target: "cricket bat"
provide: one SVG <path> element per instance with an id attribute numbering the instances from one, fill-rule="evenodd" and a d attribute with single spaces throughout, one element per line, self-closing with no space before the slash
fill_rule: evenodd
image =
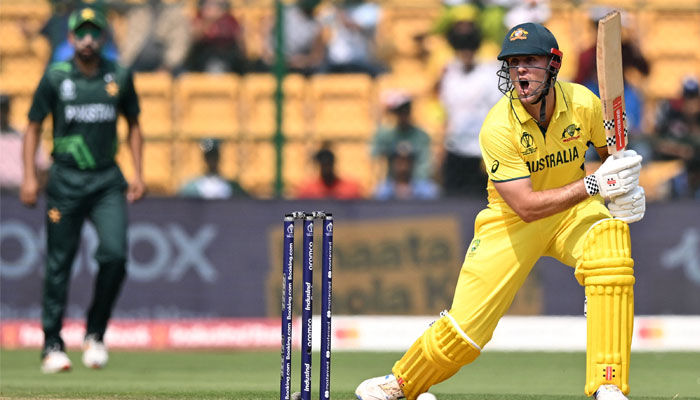
<path id="1" fill-rule="evenodd" d="M 602 106 L 608 153 L 616 157 L 620 157 L 627 146 L 628 134 L 626 123 L 626 115 L 624 95 L 624 88 L 621 46 L 621 16 L 619 11 L 613 11 L 598 21 L 598 28 L 596 52 L 597 62 L 597 71 L 599 90 Z"/>

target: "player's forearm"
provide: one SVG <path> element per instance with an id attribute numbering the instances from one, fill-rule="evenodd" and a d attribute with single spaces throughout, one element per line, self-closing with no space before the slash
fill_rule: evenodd
<path id="1" fill-rule="evenodd" d="M 128 143 L 132 157 L 134 174 L 137 179 L 142 180 L 142 166 L 143 144 L 143 139 L 140 124 L 136 121 L 129 121 L 129 132 L 127 138 Z"/>
<path id="2" fill-rule="evenodd" d="M 36 153 L 38 148 L 40 133 L 40 125 L 34 122 L 30 122 L 25 133 L 23 143 L 22 157 L 23 163 L 23 180 L 37 180 L 36 163 Z"/>
<path id="3" fill-rule="evenodd" d="M 567 185 L 559 188 L 542 191 L 534 191 L 530 193 L 529 199 L 518 213 L 524 221 L 531 222 L 554 215 L 561 212 L 565 211 L 584 200 L 590 197 L 586 191 L 583 180 L 579 180 Z"/>
<path id="4" fill-rule="evenodd" d="M 571 183 L 562 187 L 541 191 L 534 191 L 530 179 L 522 179 L 512 181 L 495 183 L 496 188 L 506 202 L 521 219 L 526 222 L 532 222 L 564 211 L 584 200 L 589 197 L 582 179 Z"/>

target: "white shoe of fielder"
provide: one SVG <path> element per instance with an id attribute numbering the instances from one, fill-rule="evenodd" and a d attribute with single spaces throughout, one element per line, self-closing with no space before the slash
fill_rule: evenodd
<path id="1" fill-rule="evenodd" d="M 48 351 L 42 360 L 41 369 L 42 373 L 51 374 L 65 371 L 69 371 L 71 368 L 71 362 L 66 353 L 58 348 Z"/>
<path id="2" fill-rule="evenodd" d="M 404 398 L 404 394 L 393 374 L 390 374 L 385 376 L 368 379 L 362 382 L 357 388 L 355 392 L 357 399 L 362 400 L 395 400 Z"/>
<path id="3" fill-rule="evenodd" d="M 83 344 L 83 351 L 82 362 L 87 368 L 98 369 L 103 368 L 106 364 L 109 358 L 106 347 L 103 342 L 98 340 L 92 336 L 85 337 Z"/>
<path id="4" fill-rule="evenodd" d="M 609 385 L 601 385 L 598 389 L 593 396 L 595 400 L 628 400 L 627 398 L 616 385 L 607 384 Z"/>

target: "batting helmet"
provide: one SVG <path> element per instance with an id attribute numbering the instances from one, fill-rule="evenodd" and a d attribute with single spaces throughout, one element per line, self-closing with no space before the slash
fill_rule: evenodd
<path id="1" fill-rule="evenodd" d="M 503 61 L 510 57 L 528 55 L 550 55 L 554 54 L 561 55 L 557 41 L 553 34 L 547 28 L 540 24 L 528 22 L 513 27 L 504 38 L 501 51 L 498 56 L 498 60 Z"/>

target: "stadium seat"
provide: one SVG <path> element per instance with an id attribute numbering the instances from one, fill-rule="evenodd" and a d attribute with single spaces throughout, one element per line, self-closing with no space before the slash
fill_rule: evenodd
<path id="1" fill-rule="evenodd" d="M 657 59 L 651 60 L 651 72 L 644 87 L 645 95 L 653 99 L 664 98 L 673 98 L 678 97 L 681 93 L 681 87 L 682 81 L 686 76 L 691 75 L 700 76 L 700 59 L 683 57 L 662 57 Z"/>
<path id="2" fill-rule="evenodd" d="M 29 45 L 25 35 L 24 35 L 18 22 L 10 21 L 4 21 L 0 25 L 0 37 L 3 37 L 0 41 L 0 52 L 4 57 L 23 54 L 27 53 L 29 49 Z"/>
<path id="3" fill-rule="evenodd" d="M 181 137 L 192 137 L 199 138 L 213 136 L 225 138 L 232 138 L 237 136 L 239 132 L 239 94 L 240 78 L 233 74 L 184 73 L 177 80 L 175 84 L 175 105 L 176 119 Z"/>
<path id="4" fill-rule="evenodd" d="M 233 7 L 233 13 L 245 30 L 245 42 L 248 58 L 252 60 L 259 59 L 263 54 L 264 50 L 268 45 L 269 32 L 274 23 L 274 7 L 269 5 L 257 6 Z"/>
<path id="5" fill-rule="evenodd" d="M 414 96 L 422 96 L 428 94 L 432 84 L 424 74 L 414 73 L 393 73 L 381 75 L 377 78 L 377 88 L 380 95 L 386 90 L 399 89 L 407 92 Z"/>
<path id="6" fill-rule="evenodd" d="M 314 137 L 319 140 L 345 138 L 368 139 L 375 130 L 377 117 L 377 104 L 375 90 L 372 80 L 368 75 L 360 74 L 338 74 L 336 75 L 317 75 L 311 78 L 311 108 L 313 115 L 313 129 Z"/>
<path id="7" fill-rule="evenodd" d="M 639 30 L 640 36 L 639 43 L 643 52 L 646 56 L 654 58 L 664 56 L 683 56 L 700 58 L 700 12 L 666 11 L 655 10 L 639 12 L 639 24 L 645 28 Z"/>
<path id="8" fill-rule="evenodd" d="M 147 187 L 149 194 L 164 195 L 170 195 L 174 193 L 173 161 L 173 150 L 172 141 L 168 140 L 150 140 L 144 142 L 142 162 L 143 178 Z M 131 152 L 126 142 L 122 142 L 119 147 L 116 159 L 128 181 L 133 176 L 133 168 Z"/>
<path id="9" fill-rule="evenodd" d="M 179 189 L 181 186 L 189 180 L 204 173 L 206 169 L 201 148 L 198 140 L 177 140 L 174 145 L 174 157 L 177 161 L 173 173 L 176 184 L 175 190 Z M 221 144 L 220 151 L 220 172 L 223 176 L 233 179 L 237 178 L 239 167 L 239 144 L 235 141 L 225 141 Z"/>
<path id="10" fill-rule="evenodd" d="M 42 71 L 25 72 L 24 74 L 19 71 L 8 73 L 4 73 L 0 74 L 0 90 L 5 94 L 10 95 L 12 100 L 10 114 L 10 120 L 12 125 L 18 129 L 25 129 L 28 119 L 28 114 L 31 104 L 34 92 L 41 78 Z M 45 127 L 51 128 L 49 124 L 45 124 Z"/>
<path id="11" fill-rule="evenodd" d="M 247 190 L 259 197 L 268 197 L 273 195 L 274 189 L 276 162 L 276 150 L 273 142 L 256 140 L 254 141 L 247 141 L 239 143 L 240 147 L 239 152 L 240 156 L 239 160 L 240 166 L 239 182 Z M 309 141 L 290 141 L 285 144 L 283 151 L 282 177 L 285 184 L 285 194 L 289 195 L 293 192 L 294 184 L 300 181 L 312 178 L 316 172 L 312 158 L 315 148 Z"/>
<path id="12" fill-rule="evenodd" d="M 275 152 L 273 144 L 269 141 L 245 141 L 240 144 L 242 152 L 240 161 L 245 167 L 240 170 L 239 181 L 243 187 L 259 196 L 268 197 L 273 194 L 273 184 L 275 173 Z"/>
<path id="13" fill-rule="evenodd" d="M 387 44 L 393 47 L 392 51 L 395 55 L 413 57 L 418 56 L 418 47 L 414 39 L 416 35 L 429 33 L 439 13 L 439 7 L 402 7 L 394 6 L 384 10 L 378 31 L 379 43 Z"/>
<path id="14" fill-rule="evenodd" d="M 0 9 L 0 19 L 5 20 L 10 20 L 29 19 L 46 21 L 50 17 L 51 13 L 51 2 L 45 1 L 21 1 L 17 0 L 13 1 L 9 0 L 4 0 Z"/>
<path id="15" fill-rule="evenodd" d="M 46 67 L 46 63 L 42 58 L 25 54 L 17 56 L 5 56 L 4 53 L 0 59 L 0 69 L 3 74 L 11 74 L 15 75 L 14 79 L 26 80 L 27 79 L 37 79 L 37 81 L 33 84 L 38 84 L 38 79 L 43 73 Z"/>
<path id="16" fill-rule="evenodd" d="M 357 180 L 361 185 L 366 196 L 370 196 L 378 181 L 379 174 L 377 174 L 376 163 L 373 163 L 370 154 L 370 149 L 368 143 L 364 141 L 351 140 L 353 141 L 339 141 L 334 143 L 332 148 L 336 156 L 336 171 L 341 177 Z"/>
<path id="17" fill-rule="evenodd" d="M 244 132 L 251 138 L 271 138 L 275 130 L 275 102 L 276 78 L 270 74 L 248 74 L 244 77 L 241 91 L 244 110 L 242 123 Z M 308 123 L 306 97 L 308 84 L 305 78 L 300 75 L 294 74 L 286 76 L 283 86 L 284 96 L 283 132 L 287 138 L 303 138 L 308 131 Z"/>
<path id="18" fill-rule="evenodd" d="M 145 138 L 161 138 L 173 136 L 173 116 L 172 112 L 173 102 L 173 88 L 172 79 L 169 73 L 165 72 L 157 72 L 151 73 L 142 72 L 134 74 L 134 84 L 139 97 L 141 112 L 140 121 Z"/>

